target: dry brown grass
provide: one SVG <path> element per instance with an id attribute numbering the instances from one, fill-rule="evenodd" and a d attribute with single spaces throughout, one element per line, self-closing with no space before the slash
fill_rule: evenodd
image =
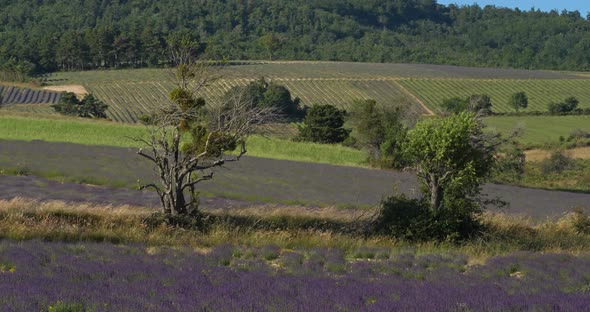
<path id="1" fill-rule="evenodd" d="M 52 91 L 63 92 L 70 92 L 75 93 L 78 97 L 82 97 L 87 94 L 89 93 L 84 86 L 80 85 L 61 85 L 57 86 L 48 86 L 43 88 L 43 89 Z"/>
<path id="2" fill-rule="evenodd" d="M 590 251 L 590 235 L 577 233 L 574 225 L 575 215 L 569 214 L 558 220 L 536 221 L 526 216 L 486 213 L 481 219 L 488 228 L 483 236 L 460 244 L 431 242 L 413 243 L 400 241 L 384 236 L 372 236 L 364 237 L 314 229 L 274 230 L 224 224 L 213 224 L 208 232 L 175 228 L 163 224 L 154 228 L 147 226 L 141 221 L 154 211 L 143 207 L 124 206 L 109 206 L 81 203 L 67 203 L 58 201 L 42 202 L 18 198 L 11 200 L 0 200 L 0 237 L 18 240 L 37 239 L 68 241 L 94 241 L 116 243 L 144 243 L 156 253 L 159 246 L 190 246 L 205 253 L 210 247 L 222 244 L 229 244 L 241 246 L 263 246 L 271 244 L 285 249 L 328 248 L 337 248 L 351 254 L 360 248 L 385 248 L 394 253 L 398 250 L 409 247 L 413 248 L 419 253 L 459 252 L 468 255 L 472 264 L 483 263 L 490 257 L 522 250 L 579 253 Z M 214 210 L 210 212 L 220 215 L 251 216 L 270 219 L 274 216 L 335 220 L 344 222 L 367 218 L 367 211 L 335 208 L 307 209 L 300 207 L 291 207 L 264 205 L 230 211 Z"/>
<path id="3" fill-rule="evenodd" d="M 377 209 L 344 209 L 330 206 L 326 207 L 284 206 L 286 205 L 277 205 L 267 204 L 265 205 L 259 205 L 243 208 L 219 209 L 209 209 L 206 211 L 216 215 L 222 215 L 241 216 L 243 217 L 250 216 L 262 218 L 285 216 L 283 217 L 291 217 L 310 218 L 321 219 L 340 222 L 351 222 L 361 220 L 368 220 L 377 214 Z"/>
<path id="4" fill-rule="evenodd" d="M 554 151 L 548 150 L 536 149 L 532 149 L 534 150 L 529 150 L 525 152 L 526 160 L 530 162 L 539 162 L 549 158 Z M 590 159 L 590 147 L 579 147 L 576 148 L 565 150 L 565 154 L 571 158 L 582 159 Z"/>
<path id="5" fill-rule="evenodd" d="M 68 203 L 60 201 L 41 202 L 22 198 L 9 200 L 0 200 L 0 237 L 9 238 L 18 240 L 38 238 L 50 240 L 81 241 L 101 241 L 118 243 L 139 242 L 151 245 L 190 245 L 197 248 L 204 248 L 221 244 L 228 244 L 254 246 L 263 246 L 272 244 L 288 248 L 311 248 L 315 247 L 336 248 L 347 250 L 358 248 L 362 246 L 389 247 L 396 246 L 395 242 L 386 237 L 359 238 L 327 231 L 317 231 L 312 229 L 292 230 L 269 230 L 229 226 L 225 224 L 214 224 L 207 233 L 176 228 L 164 224 L 155 228 L 150 228 L 142 222 L 144 218 L 153 213 L 153 209 L 130 206 L 116 206 L 81 203 Z M 263 217 L 267 212 L 271 215 L 296 216 L 310 216 L 319 217 L 310 211 L 297 213 L 297 208 L 280 208 L 269 206 L 260 206 L 232 211 L 229 215 Z M 350 220 L 358 216 L 344 210 L 338 211 L 333 208 L 322 208 L 320 214 L 325 216 L 332 212 L 342 212 L 341 217 L 333 217 L 339 220 Z M 210 211 L 218 215 L 226 214 L 224 210 Z M 284 214 L 278 212 L 283 210 Z"/>

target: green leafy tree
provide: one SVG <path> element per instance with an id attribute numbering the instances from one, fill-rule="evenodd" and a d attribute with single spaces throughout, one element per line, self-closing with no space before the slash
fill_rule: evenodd
<path id="1" fill-rule="evenodd" d="M 512 95 L 510 99 L 510 106 L 512 106 L 517 112 L 521 109 L 526 109 L 528 106 L 528 97 L 525 92 L 517 92 Z"/>
<path id="2" fill-rule="evenodd" d="M 351 130 L 344 128 L 346 112 L 345 110 L 341 110 L 331 105 L 314 105 L 309 108 L 303 122 L 299 127 L 299 134 L 297 139 L 303 141 L 308 141 L 318 143 L 326 143 L 330 144 L 343 142 L 349 135 Z"/>
<path id="3" fill-rule="evenodd" d="M 405 165 L 403 157 L 402 148 L 403 143 L 406 139 L 407 133 L 407 128 L 404 124 L 402 118 L 403 113 L 400 108 L 390 109 L 379 108 L 375 100 L 358 100 L 353 103 L 348 118 L 349 123 L 353 126 L 357 143 L 367 151 L 370 162 L 385 167 L 401 167 Z"/>
<path id="4" fill-rule="evenodd" d="M 65 92 L 60 99 L 60 101 L 56 104 L 51 105 L 56 112 L 66 115 L 77 116 L 87 118 L 107 118 L 106 111 L 108 106 L 91 94 L 85 95 L 83 99 L 79 100 L 75 93 Z"/>
<path id="5" fill-rule="evenodd" d="M 469 111 L 477 113 L 483 115 L 492 115 L 492 104 L 491 99 L 488 95 L 484 94 L 473 94 L 467 98 L 467 100 Z"/>
<path id="6" fill-rule="evenodd" d="M 274 53 L 280 48 L 283 42 L 278 34 L 274 33 L 268 33 L 260 37 L 259 41 L 262 47 L 266 50 L 268 54 L 269 60 L 273 60 Z"/>
<path id="7" fill-rule="evenodd" d="M 106 112 L 105 112 L 108 106 L 91 94 L 88 94 L 82 99 L 78 115 L 85 118 L 107 118 Z"/>
<path id="8" fill-rule="evenodd" d="M 579 102 L 576 97 L 567 97 L 563 102 L 555 103 L 557 102 L 552 102 L 548 104 L 548 111 L 553 114 L 565 114 L 570 113 L 577 109 Z"/>
<path id="9" fill-rule="evenodd" d="M 454 232 L 464 234 L 471 232 L 477 225 L 476 217 L 481 211 L 480 199 L 481 185 L 489 178 L 495 163 L 495 157 L 499 143 L 498 136 L 486 135 L 483 131 L 483 126 L 473 113 L 464 112 L 444 119 L 427 120 L 418 123 L 415 129 L 411 130 L 408 135 L 409 139 L 405 147 L 406 151 L 416 167 L 418 177 L 434 219 L 446 225 L 446 233 Z"/>
<path id="10" fill-rule="evenodd" d="M 443 100 L 441 106 L 445 112 L 455 114 L 466 111 L 474 112 L 483 115 L 488 115 L 492 113 L 492 105 L 490 97 L 484 94 L 474 94 L 464 99 L 459 97 L 455 97 L 448 99 Z"/>
<path id="11" fill-rule="evenodd" d="M 569 97 L 564 100 L 564 103 L 566 107 L 567 112 L 571 112 L 577 109 L 579 102 L 580 101 L 576 98 L 572 96 L 573 97 Z"/>
<path id="12" fill-rule="evenodd" d="M 263 77 L 258 80 L 254 81 L 243 87 L 235 87 L 229 90 L 225 96 L 225 100 L 230 99 L 238 95 L 243 95 L 256 107 L 274 108 L 276 112 L 282 115 L 282 119 L 300 121 L 305 114 L 305 110 L 300 107 L 300 98 L 292 98 L 290 91 L 285 86 L 272 82 L 267 82 Z"/>
<path id="13" fill-rule="evenodd" d="M 458 97 L 454 97 L 449 99 L 444 99 L 441 105 L 441 106 L 445 112 L 455 114 L 466 111 L 468 107 L 468 101 L 462 98 Z"/>

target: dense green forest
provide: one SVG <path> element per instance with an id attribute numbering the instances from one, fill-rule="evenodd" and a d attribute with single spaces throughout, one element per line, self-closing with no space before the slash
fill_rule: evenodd
<path id="1" fill-rule="evenodd" d="M 0 64 L 4 77 L 17 79 L 23 75 L 56 71 L 102 68 L 156 66 L 165 64 L 168 43 L 179 34 L 190 34 L 199 44 L 200 53 L 211 59 L 265 59 L 388 62 L 401 62 L 564 70 L 590 70 L 590 19 L 577 12 L 543 12 L 533 9 L 525 11 L 494 7 L 442 5 L 432 0 L 221 0 L 0 0 Z"/>

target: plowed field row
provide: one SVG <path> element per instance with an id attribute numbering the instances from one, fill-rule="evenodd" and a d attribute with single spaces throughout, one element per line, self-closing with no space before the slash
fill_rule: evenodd
<path id="1" fill-rule="evenodd" d="M 514 80 L 510 79 L 496 80 L 454 79 L 405 79 L 398 82 L 401 84 L 433 110 L 440 112 L 440 105 L 444 99 L 455 97 L 466 97 L 472 94 L 486 94 L 491 97 L 494 112 L 510 112 L 515 110 L 509 104 L 509 99 L 513 93 L 523 91 L 527 93 L 529 100 L 529 105 L 525 111 L 547 111 L 547 104 L 553 101 L 561 101 L 570 96 L 574 96 L 580 101 L 579 108 L 590 108 L 590 80 L 576 80 L 572 79 L 554 80 Z"/>
<path id="2" fill-rule="evenodd" d="M 378 79 L 374 80 L 363 79 L 359 80 L 332 80 L 314 79 L 309 80 L 289 79 L 278 82 L 288 87 L 294 97 L 299 97 L 304 105 L 321 104 L 329 104 L 348 109 L 354 100 L 365 99 L 376 99 L 381 105 L 396 106 L 408 106 L 411 114 L 425 114 L 424 110 L 401 90 L 395 81 Z M 88 90 L 109 105 L 108 114 L 111 119 L 122 122 L 136 122 L 140 116 L 155 108 L 168 103 L 168 94 L 174 87 L 171 83 L 156 81 L 148 81 L 144 82 L 119 82 L 96 84 L 90 84 L 86 86 Z M 224 94 L 233 87 L 246 85 L 252 79 L 226 79 L 215 82 L 197 94 L 204 97 L 210 106 L 217 106 L 222 102 Z"/>
<path id="3" fill-rule="evenodd" d="M 61 92 L 55 92 L 43 90 L 38 90 L 25 88 L 21 88 L 12 86 L 6 86 L 0 85 L 0 105 L 23 104 L 34 104 L 45 103 L 54 104 L 58 102 L 61 97 Z"/>

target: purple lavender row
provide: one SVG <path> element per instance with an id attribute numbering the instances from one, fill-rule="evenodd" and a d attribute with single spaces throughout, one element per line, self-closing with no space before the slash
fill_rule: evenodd
<path id="1" fill-rule="evenodd" d="M 188 248 L 180 249 L 160 248 L 156 250 L 141 245 L 121 246 L 88 243 L 82 244 L 52 243 L 35 241 L 16 242 L 0 241 L 0 311 L 43 311 L 59 303 L 97 311 L 419 311 L 587 311 L 590 304 L 590 257 L 561 254 L 522 253 L 491 259 L 486 265 L 468 266 L 466 257 L 456 254 L 417 255 L 411 250 L 399 252 L 391 256 L 384 250 L 362 250 L 358 254 L 359 259 L 345 258 L 341 251 L 324 249 L 283 252 L 276 247 L 252 248 L 221 246 L 206 254 L 199 254 Z"/>
<path id="2" fill-rule="evenodd" d="M 61 97 L 61 92 L 56 92 L 43 90 L 23 89 L 11 86 L 6 88 L 0 88 L 1 103 L 4 104 L 39 104 L 37 103 L 55 104 L 58 102 Z"/>

